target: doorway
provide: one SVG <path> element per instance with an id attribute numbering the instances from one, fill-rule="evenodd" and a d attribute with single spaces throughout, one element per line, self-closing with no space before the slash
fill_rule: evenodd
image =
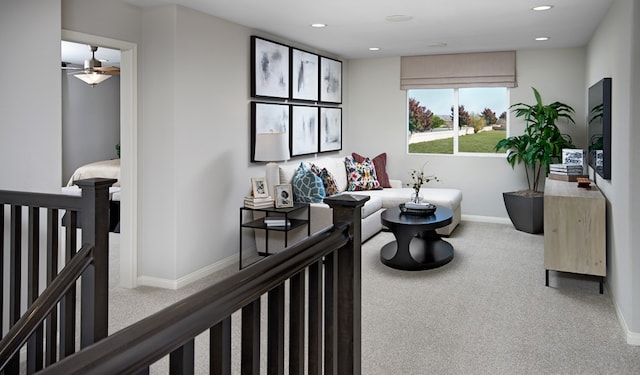
<path id="1" fill-rule="evenodd" d="M 137 284 L 137 188 L 137 86 L 137 44 L 68 30 L 62 30 L 61 39 L 67 41 L 99 46 L 119 50 L 121 54 L 120 69 L 120 133 L 121 167 L 120 234 L 119 277 L 119 286 L 127 288 L 135 288 Z"/>

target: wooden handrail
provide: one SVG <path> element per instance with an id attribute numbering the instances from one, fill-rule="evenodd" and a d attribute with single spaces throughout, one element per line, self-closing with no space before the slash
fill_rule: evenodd
<path id="1" fill-rule="evenodd" d="M 119 374 L 138 373 L 167 354 L 180 347 L 197 335 L 220 322 L 239 309 L 245 306 L 315 262 L 351 241 L 350 227 L 347 222 L 317 234 L 302 242 L 242 270 L 237 273 L 118 332 L 44 369 L 41 374 Z"/>
<path id="2" fill-rule="evenodd" d="M 54 280 L 20 318 L 15 325 L 13 325 L 7 334 L 0 342 L 0 368 L 4 368 L 9 360 L 16 354 L 56 306 L 56 305 L 64 296 L 80 277 L 93 260 L 93 255 L 94 247 L 89 245 L 85 244 L 76 255 L 71 260 Z"/>

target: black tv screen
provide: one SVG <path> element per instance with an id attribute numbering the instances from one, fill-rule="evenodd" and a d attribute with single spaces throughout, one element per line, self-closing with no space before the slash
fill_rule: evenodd
<path id="1" fill-rule="evenodd" d="M 611 179 L 611 85 L 612 83 L 611 78 L 604 78 L 591 86 L 588 93 L 588 156 L 589 164 L 598 175 L 605 179 Z"/>

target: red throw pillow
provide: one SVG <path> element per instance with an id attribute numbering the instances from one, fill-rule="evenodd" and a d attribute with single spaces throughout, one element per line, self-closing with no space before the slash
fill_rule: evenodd
<path id="1" fill-rule="evenodd" d="M 375 167 L 377 178 L 380 184 L 384 188 L 391 188 L 388 175 L 386 171 L 386 165 L 387 157 L 386 153 L 381 153 L 372 159 Z M 367 158 L 356 153 L 352 153 L 352 156 L 356 162 L 361 163 Z"/>

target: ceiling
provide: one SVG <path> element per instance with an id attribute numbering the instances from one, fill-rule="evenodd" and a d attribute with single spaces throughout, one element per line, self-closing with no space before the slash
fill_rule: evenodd
<path id="1" fill-rule="evenodd" d="M 395 56 L 545 48 L 584 47 L 614 0 L 326 0 L 121 0 L 134 5 L 145 6 L 168 4 L 179 4 L 277 37 L 284 43 L 301 44 L 347 59 Z M 545 11 L 534 11 L 530 9 L 539 5 L 553 5 L 552 9 Z M 325 23 L 326 28 L 311 28 L 311 23 Z M 540 42 L 533 39 L 542 36 L 550 37 L 548 41 Z M 388 21 L 387 16 L 409 16 L 409 20 L 397 22 L 408 17 L 395 17 Z M 379 47 L 379 51 L 370 51 L 369 47 Z"/>

